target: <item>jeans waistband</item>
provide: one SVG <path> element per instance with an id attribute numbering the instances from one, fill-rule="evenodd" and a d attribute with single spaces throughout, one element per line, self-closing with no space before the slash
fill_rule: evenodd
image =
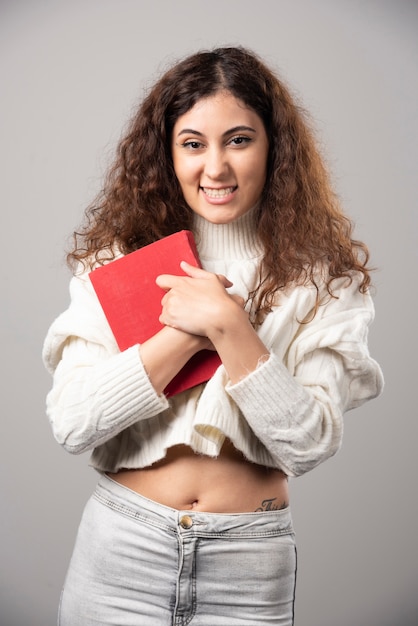
<path id="1" fill-rule="evenodd" d="M 241 513 L 211 513 L 192 510 L 178 510 L 164 505 L 145 497 L 113 480 L 105 474 L 100 477 L 93 496 L 104 504 L 123 515 L 176 533 L 185 532 L 199 536 L 207 536 L 211 535 L 237 537 L 275 536 L 293 533 L 293 528 L 291 514 L 289 508 L 272 511 Z"/>

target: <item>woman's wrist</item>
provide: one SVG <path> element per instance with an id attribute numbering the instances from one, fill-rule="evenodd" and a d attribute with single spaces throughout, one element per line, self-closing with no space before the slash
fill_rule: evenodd
<path id="1" fill-rule="evenodd" d="M 162 393 L 165 388 L 168 384 L 194 354 L 205 348 L 211 347 L 208 339 L 186 333 L 180 330 L 165 325 L 158 333 L 139 346 L 139 350 L 140 356 L 147 374 L 157 393 Z"/>
<path id="2" fill-rule="evenodd" d="M 269 355 L 269 351 L 252 326 L 247 313 L 244 309 L 236 303 L 232 303 L 230 310 L 225 312 L 222 322 L 215 326 L 210 331 L 210 339 L 219 355 L 232 384 L 237 383 L 251 372 L 255 370 L 263 360 L 267 360 Z"/>
<path id="3" fill-rule="evenodd" d="M 188 355 L 189 358 L 201 350 L 210 347 L 211 343 L 208 338 L 188 333 L 180 329 L 168 326 L 166 326 L 160 331 L 164 336 L 165 340 L 171 342 L 173 346 L 174 346 L 183 353 Z"/>
<path id="4" fill-rule="evenodd" d="M 222 340 L 226 335 L 235 333 L 241 329 L 252 325 L 249 323 L 248 313 L 229 295 L 227 305 L 219 308 L 216 316 L 214 316 L 213 321 L 208 328 L 208 337 L 215 346 L 217 342 Z"/>

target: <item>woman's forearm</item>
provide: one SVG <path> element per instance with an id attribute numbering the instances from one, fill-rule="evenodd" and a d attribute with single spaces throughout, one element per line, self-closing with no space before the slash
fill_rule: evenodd
<path id="1" fill-rule="evenodd" d="M 177 329 L 166 326 L 163 329 L 147 341 L 140 345 L 139 349 L 142 362 L 150 380 L 157 393 L 161 394 L 174 377 L 194 354 L 210 345 L 207 339 L 196 335 L 192 335 Z"/>

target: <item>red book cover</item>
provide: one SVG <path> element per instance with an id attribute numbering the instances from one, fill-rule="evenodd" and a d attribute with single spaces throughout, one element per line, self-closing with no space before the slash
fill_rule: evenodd
<path id="1" fill-rule="evenodd" d="M 194 266 L 201 267 L 193 235 L 190 231 L 183 230 L 146 246 L 113 261 L 90 272 L 89 276 L 98 298 L 120 350 L 124 350 L 131 346 L 145 341 L 157 333 L 163 326 L 159 321 L 161 310 L 161 300 L 165 292 L 155 282 L 157 276 L 162 274 L 185 275 L 180 266 L 180 261 L 185 261 Z M 221 362 L 217 353 L 209 350 L 202 350 L 193 356 L 173 379 L 165 389 L 165 394 L 169 397 L 210 379 Z"/>

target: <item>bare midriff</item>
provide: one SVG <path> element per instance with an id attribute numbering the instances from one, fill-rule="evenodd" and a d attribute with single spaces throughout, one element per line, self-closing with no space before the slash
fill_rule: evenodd
<path id="1" fill-rule="evenodd" d="M 277 510 L 288 506 L 289 497 L 287 476 L 278 469 L 269 468 L 247 461 L 227 439 L 218 458 L 195 454 L 188 446 L 181 445 L 170 448 L 165 458 L 145 469 L 121 470 L 115 474 L 108 474 L 113 480 L 146 497 L 167 506 L 180 510 L 192 510 L 219 513 L 234 513 Z"/>

